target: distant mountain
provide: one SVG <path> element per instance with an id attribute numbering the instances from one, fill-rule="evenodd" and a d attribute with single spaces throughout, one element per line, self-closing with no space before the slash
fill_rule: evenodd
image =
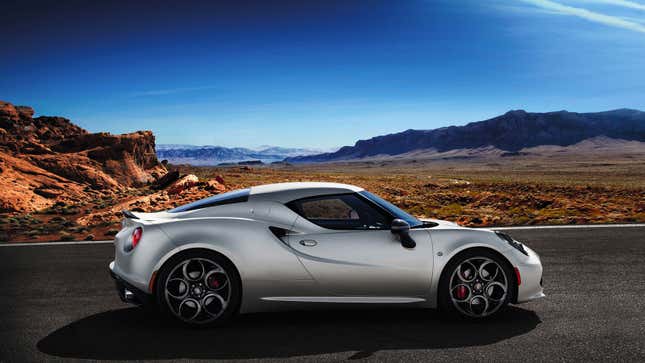
<path id="1" fill-rule="evenodd" d="M 275 146 L 261 146 L 257 151 L 263 154 L 274 155 L 284 155 L 284 157 L 290 157 L 307 155 L 318 154 L 323 152 L 325 150 L 317 149 L 293 148 L 287 148 Z M 338 149 L 335 147 L 334 151 Z"/>
<path id="2" fill-rule="evenodd" d="M 622 140 L 645 141 L 645 112 L 628 109 L 619 109 L 610 111 L 593 113 L 579 113 L 564 111 L 541 113 L 530 113 L 523 110 L 513 110 L 494 118 L 483 121 L 473 122 L 463 126 L 452 126 L 429 130 L 411 130 L 357 141 L 354 146 L 344 146 L 335 152 L 286 158 L 287 162 L 320 162 L 349 160 L 383 156 L 394 156 L 424 150 L 441 153 L 452 150 L 463 149 L 475 149 L 489 147 L 510 152 L 517 152 L 522 149 L 546 145 L 566 146 L 576 144 L 584 140 L 600 136 Z"/>
<path id="3" fill-rule="evenodd" d="M 199 146 L 183 144 L 157 144 L 156 147 L 157 151 L 162 150 L 175 150 L 192 149 L 196 149 L 204 147 L 210 147 L 208 146 Z"/>
<path id="4" fill-rule="evenodd" d="M 161 160 L 165 159 L 174 164 L 188 164 L 197 166 L 216 165 L 223 163 L 234 163 L 246 161 L 259 160 L 266 163 L 281 161 L 289 157 L 317 154 L 322 151 L 318 149 L 292 148 L 286 148 L 274 146 L 263 146 L 257 149 L 244 148 L 238 147 L 234 148 L 230 148 L 218 146 L 201 146 L 177 144 L 160 144 L 156 146 L 157 153 L 157 157 Z"/>

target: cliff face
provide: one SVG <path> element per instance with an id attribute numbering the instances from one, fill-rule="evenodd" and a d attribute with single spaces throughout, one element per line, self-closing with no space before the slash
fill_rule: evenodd
<path id="1" fill-rule="evenodd" d="M 62 117 L 50 117 L 44 116 L 33 118 L 34 111 L 31 107 L 15 106 L 7 102 L 0 101 L 0 212 L 31 211 L 47 207 L 58 201 L 79 201 L 85 198 L 92 198 L 129 187 L 141 186 L 153 181 L 165 174 L 166 170 L 157 160 L 155 152 L 155 139 L 151 131 L 141 131 L 129 134 L 117 135 L 106 133 L 90 133 Z"/>

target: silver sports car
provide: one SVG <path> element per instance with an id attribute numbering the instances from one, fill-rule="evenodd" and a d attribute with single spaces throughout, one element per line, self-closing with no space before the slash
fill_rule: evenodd
<path id="1" fill-rule="evenodd" d="M 440 220 L 419 220 L 374 194 L 355 186 L 331 183 L 281 183 L 254 187 L 220 194 L 156 214 L 124 211 L 123 229 L 115 237 L 115 260 L 108 265 L 122 301 L 156 306 L 164 313 L 192 325 L 217 324 L 238 313 L 348 304 L 379 304 L 439 308 L 448 313 L 475 318 L 487 317 L 497 312 L 509 303 L 520 303 L 543 297 L 541 261 L 535 252 L 506 234 L 483 229 L 470 229 Z"/>

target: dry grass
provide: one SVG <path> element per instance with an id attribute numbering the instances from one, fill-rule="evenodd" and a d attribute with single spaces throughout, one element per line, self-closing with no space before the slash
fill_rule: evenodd
<path id="1" fill-rule="evenodd" d="M 218 175 L 222 175 L 232 189 L 277 182 L 304 181 L 327 181 L 354 184 L 376 193 L 418 216 L 453 220 L 471 226 L 542 224 L 645 222 L 645 163 L 640 161 L 598 162 L 593 160 L 571 162 L 536 160 L 525 160 L 520 162 L 506 161 L 502 164 L 498 161 L 473 162 L 408 162 L 404 164 L 387 162 L 352 163 L 293 167 L 289 166 L 243 170 L 236 168 L 203 168 L 183 167 L 181 171 L 195 173 L 202 178 L 208 178 Z"/>
<path id="2" fill-rule="evenodd" d="M 228 190 L 270 183 L 302 181 L 324 181 L 354 184 L 365 188 L 387 199 L 417 216 L 452 220 L 468 226 L 482 226 L 645 222 L 645 162 L 637 159 L 624 158 L 616 161 L 592 160 L 497 159 L 474 161 L 391 161 L 299 166 L 278 165 L 252 168 L 244 167 L 201 167 L 177 166 L 180 172 L 196 174 L 201 180 L 222 176 Z M 117 229 L 120 216 L 111 209 L 126 202 L 147 211 L 167 209 L 177 204 L 201 198 L 211 192 L 201 190 L 187 190 L 178 195 L 171 196 L 141 187 L 116 197 L 86 201 L 81 205 L 59 205 L 44 211 L 27 215 L 0 215 L 0 226 L 4 232 L 0 240 L 19 241 L 39 241 L 63 238 L 83 239 L 89 234 L 109 240 Z M 102 218 L 86 225 L 79 225 L 79 219 L 96 212 L 102 213 Z"/>

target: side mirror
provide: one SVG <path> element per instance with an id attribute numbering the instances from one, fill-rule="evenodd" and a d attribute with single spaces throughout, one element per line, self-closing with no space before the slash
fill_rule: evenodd
<path id="1" fill-rule="evenodd" d="M 408 248 L 413 248 L 416 246 L 416 242 L 413 240 L 409 234 L 410 226 L 407 222 L 401 219 L 394 219 L 391 223 L 391 232 L 399 237 L 401 243 L 403 247 Z"/>

